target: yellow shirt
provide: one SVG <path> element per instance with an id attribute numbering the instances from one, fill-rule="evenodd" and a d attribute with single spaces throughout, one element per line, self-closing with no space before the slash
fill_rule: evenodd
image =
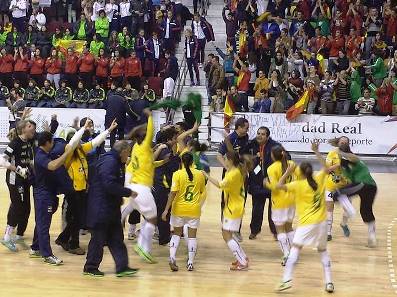
<path id="1" fill-rule="evenodd" d="M 326 184 L 326 190 L 332 192 L 346 185 L 347 183 L 346 179 L 343 177 L 342 172 L 340 168 L 339 168 L 331 172 L 327 175 Z M 341 162 L 339 155 L 336 151 L 331 151 L 327 154 L 326 163 L 328 167 L 330 167 L 336 165 L 340 165 L 340 160 Z"/>
<path id="2" fill-rule="evenodd" d="M 74 152 L 68 156 L 65 162 L 65 166 L 71 179 L 72 179 L 75 192 L 76 191 L 80 191 L 88 189 L 87 188 L 88 174 L 88 165 L 86 157 L 87 153 L 93 150 L 92 142 L 87 142 L 76 148 Z"/>
<path id="3" fill-rule="evenodd" d="M 191 182 L 185 169 L 181 169 L 177 171 L 173 174 L 172 181 L 171 192 L 177 192 L 175 197 L 173 201 L 171 212 L 173 216 L 195 218 L 199 218 L 201 215 L 201 209 L 202 203 L 205 198 L 205 178 L 203 174 L 198 170 L 191 167 L 191 171 L 194 177 Z"/>
<path id="4" fill-rule="evenodd" d="M 140 184 L 145 186 L 152 187 L 153 183 L 154 173 L 154 163 L 152 146 L 153 130 L 153 120 L 152 116 L 149 116 L 148 119 L 146 135 L 142 143 L 141 144 L 135 143 L 132 150 L 131 155 L 130 162 L 127 167 L 126 171 L 132 175 L 130 183 Z"/>
<path id="5" fill-rule="evenodd" d="M 288 208 L 294 205 L 294 197 L 292 194 L 276 188 L 276 187 L 280 180 L 283 174 L 282 169 L 282 161 L 276 161 L 268 167 L 267 171 L 269 182 L 266 186 L 271 190 L 271 194 L 272 208 L 275 209 L 281 209 Z M 294 174 L 286 179 L 286 183 L 290 182 L 297 179 L 294 172 Z M 296 164 L 292 161 L 288 161 L 288 164 Z"/>
<path id="6" fill-rule="evenodd" d="M 234 168 L 227 171 L 224 178 L 220 183 L 220 187 L 224 193 L 225 206 L 223 210 L 223 214 L 225 218 L 231 219 L 235 219 L 242 218 L 244 211 L 245 192 L 244 185 L 244 178 L 239 169 L 238 168 Z"/>
<path id="7" fill-rule="evenodd" d="M 314 177 L 318 187 L 316 191 L 313 190 L 306 179 L 296 181 L 286 184 L 287 190 L 295 195 L 295 199 L 296 207 L 298 218 L 298 226 L 302 226 L 306 225 L 317 224 L 322 222 L 326 220 L 325 192 L 325 185 L 327 174 L 323 170 Z"/>

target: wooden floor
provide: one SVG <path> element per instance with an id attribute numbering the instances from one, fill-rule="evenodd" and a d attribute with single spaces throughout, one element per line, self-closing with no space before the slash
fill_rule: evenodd
<path id="1" fill-rule="evenodd" d="M 233 259 L 221 237 L 219 218 L 220 192 L 209 185 L 207 202 L 205 206 L 198 235 L 198 252 L 194 272 L 187 272 L 184 268 L 186 253 L 185 244 L 182 240 L 178 253 L 180 272 L 170 273 L 168 266 L 168 247 L 154 246 L 154 254 L 160 263 L 152 265 L 141 262 L 132 250 L 132 241 L 126 241 L 129 252 L 130 265 L 142 269 L 134 278 L 117 279 L 114 275 L 114 263 L 109 253 L 106 249 L 101 269 L 107 274 L 104 278 L 96 279 L 81 275 L 85 257 L 67 254 L 53 242 L 60 229 L 60 211 L 55 214 L 51 230 L 53 252 L 64 261 L 65 265 L 57 267 L 48 266 L 38 259 L 29 259 L 27 251 L 12 253 L 0 245 L 0 296 L 146 296 L 187 296 L 191 297 L 240 296 L 275 296 L 274 287 L 280 281 L 283 270 L 280 264 L 280 251 L 278 245 L 269 234 L 267 222 L 257 240 L 248 240 L 251 205 L 251 200 L 247 199 L 247 206 L 243 227 L 244 240 L 242 244 L 252 263 L 248 272 L 229 272 L 229 264 Z M 339 208 L 336 209 L 334 235 L 334 240 L 329 244 L 335 288 L 335 296 L 372 296 L 397 296 L 390 282 L 386 242 L 386 233 L 388 225 L 397 214 L 396 195 L 397 194 L 396 174 L 375 174 L 380 189 L 375 204 L 375 214 L 377 218 L 377 233 L 379 245 L 375 250 L 366 248 L 366 227 L 358 216 L 351 224 L 352 234 L 350 238 L 344 238 L 339 227 L 341 213 Z M 293 289 L 282 294 L 289 296 L 325 296 L 320 258 L 312 248 L 305 248 L 296 267 Z M 0 228 L 4 229 L 9 201 L 7 188 L 3 182 L 0 187 Z M 34 224 L 33 211 L 26 235 L 30 243 Z M 391 233 L 395 235 L 392 243 L 395 256 L 397 253 L 397 225 Z M 82 247 L 87 247 L 89 235 L 82 236 Z M 212 173 L 220 176 L 220 168 L 215 168 Z M 4 182 L 4 171 L 0 169 L 0 180 Z M 358 198 L 354 202 L 357 207 Z"/>

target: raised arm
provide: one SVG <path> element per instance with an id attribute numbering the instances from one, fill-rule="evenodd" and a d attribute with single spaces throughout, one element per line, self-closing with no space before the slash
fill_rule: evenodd
<path id="1" fill-rule="evenodd" d="M 199 126 L 198 122 L 195 122 L 194 126 L 190 129 L 185 131 L 182 133 L 177 137 L 177 141 L 179 148 L 180 152 L 181 151 L 186 147 L 185 141 L 186 137 L 187 137 L 198 131 Z"/>
<path id="2" fill-rule="evenodd" d="M 152 113 L 149 109 L 145 109 L 144 112 L 145 114 L 148 118 L 146 133 L 143 143 L 146 147 L 150 147 L 150 149 L 151 149 L 153 137 L 153 120 Z"/>
<path id="3" fill-rule="evenodd" d="M 69 145 L 65 146 L 65 150 L 63 154 L 58 158 L 49 162 L 47 166 L 47 169 L 51 171 L 54 171 L 61 167 L 65 162 L 68 156 L 73 150 Z"/>

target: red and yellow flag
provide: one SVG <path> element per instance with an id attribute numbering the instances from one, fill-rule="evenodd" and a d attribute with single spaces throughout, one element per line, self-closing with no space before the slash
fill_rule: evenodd
<path id="1" fill-rule="evenodd" d="M 305 109 L 310 99 L 311 95 L 313 91 L 311 90 L 306 90 L 302 95 L 298 101 L 291 107 L 287 110 L 286 115 L 287 120 L 291 121 L 298 117 Z"/>
<path id="2" fill-rule="evenodd" d="M 231 131 L 230 130 L 229 126 L 233 115 L 235 111 L 235 106 L 233 101 L 230 95 L 229 95 L 227 96 L 226 97 L 224 111 L 224 127 L 227 132 Z"/>

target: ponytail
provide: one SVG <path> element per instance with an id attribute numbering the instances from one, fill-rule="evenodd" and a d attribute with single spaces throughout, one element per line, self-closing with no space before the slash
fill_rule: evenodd
<path id="1" fill-rule="evenodd" d="M 192 166 L 193 162 L 193 155 L 190 153 L 184 153 L 182 157 L 182 162 L 187 173 L 190 182 L 191 181 L 192 183 L 193 179 L 193 175 L 190 168 Z"/>
<path id="2" fill-rule="evenodd" d="M 313 191 L 316 191 L 318 187 L 317 183 L 316 182 L 313 177 L 313 169 L 311 164 L 307 162 L 303 162 L 300 166 L 301 171 L 303 175 L 304 175 Z"/>
<path id="3" fill-rule="evenodd" d="M 276 145 L 278 146 L 273 147 L 271 151 L 275 161 L 280 161 L 282 165 L 282 173 L 283 175 L 286 171 L 288 167 L 288 163 L 287 154 L 285 150 L 281 145 Z"/>

